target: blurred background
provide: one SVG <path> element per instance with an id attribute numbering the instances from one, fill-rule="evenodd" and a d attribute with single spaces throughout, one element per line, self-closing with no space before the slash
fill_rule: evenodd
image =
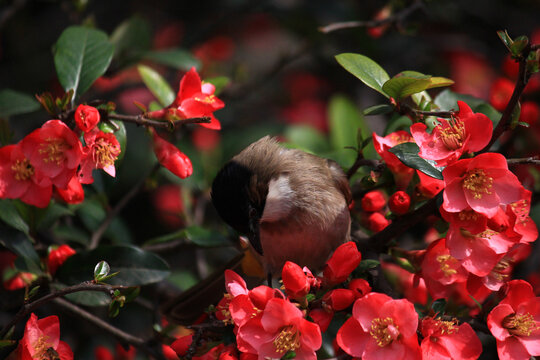
<path id="1" fill-rule="evenodd" d="M 336 62 L 335 55 L 348 52 L 366 55 L 376 61 L 392 76 L 406 69 L 454 79 L 453 91 L 471 95 L 497 107 L 497 99 L 517 77 L 517 67 L 495 31 L 506 29 L 511 36 L 528 35 L 534 43 L 540 43 L 540 2 L 535 0 L 429 1 L 351 1 L 295 0 L 251 1 L 247 0 L 207 1 L 0 0 L 0 89 L 11 89 L 33 95 L 48 91 L 60 96 L 63 91 L 55 75 L 53 47 L 63 30 L 70 25 L 83 24 L 105 31 L 116 46 L 113 62 L 105 75 L 96 81 L 79 102 L 101 99 L 116 102 L 118 114 L 140 114 L 133 101 L 159 108 L 154 97 L 141 80 L 136 65 L 142 63 L 159 72 L 175 92 L 184 73 L 194 65 L 204 79 L 213 82 L 226 106 L 214 114 L 222 124 L 222 131 L 210 130 L 197 125 L 186 126 L 168 138 L 193 160 L 194 174 L 182 181 L 163 168 L 144 180 L 156 162 L 148 135 L 143 128 L 127 123 L 127 147 L 115 180 L 104 174 L 96 175 L 94 184 L 86 188 L 86 202 L 72 208 L 78 216 L 54 224 L 38 241 L 45 247 L 56 242 L 68 243 L 76 247 L 87 243 L 89 235 L 104 218 L 105 212 L 142 180 L 143 187 L 110 225 L 102 244 L 134 244 L 156 252 L 170 264 L 172 273 L 165 286 L 180 291 L 188 288 L 231 259 L 239 251 L 233 234 L 216 215 L 209 201 L 209 190 L 213 177 L 224 163 L 248 144 L 267 134 L 279 136 L 285 143 L 337 160 L 346 170 L 355 161 L 355 151 L 342 148 L 332 125 L 342 120 L 354 122 L 366 134 L 384 134 L 389 119 L 384 116 L 362 116 L 362 109 L 385 102 L 385 98 L 360 82 Z M 503 143 L 500 150 L 508 157 L 522 157 L 538 154 L 540 134 L 540 81 L 537 73 L 530 82 L 522 101 L 529 103 L 522 115 L 530 127 L 517 129 L 510 140 Z M 152 295 L 156 288 L 143 290 L 143 302 L 127 306 L 113 322 L 120 327 L 141 334 L 148 334 L 157 315 L 150 310 L 159 300 Z M 75 359 L 94 359 L 93 350 L 96 344 L 115 345 L 111 339 L 96 333 L 97 328 L 66 324 L 61 324 L 63 337 L 76 351 Z M 44 110 L 6 117 L 1 120 L 3 145 L 16 142 L 49 118 Z M 397 20 L 385 26 L 345 28 L 324 33 L 321 27 L 340 22 L 381 20 L 390 16 Z M 525 186 L 538 194 L 540 174 L 533 166 L 521 166 L 513 169 Z M 0 318 L 5 321 L 15 310 L 8 305 L 13 294 L 2 290 L 0 304 L 7 311 Z M 539 272 L 538 264 L 529 260 L 520 269 L 524 277 Z M 415 230 L 411 237 L 422 237 L 426 227 Z M 538 205 L 531 214 L 539 224 Z M 364 169 L 354 178 L 358 181 L 369 171 Z M 356 140 L 356 133 L 348 133 L 345 138 Z M 376 153 L 371 149 L 365 153 L 375 159 Z M 360 184 L 356 188 L 359 194 L 365 190 Z"/>

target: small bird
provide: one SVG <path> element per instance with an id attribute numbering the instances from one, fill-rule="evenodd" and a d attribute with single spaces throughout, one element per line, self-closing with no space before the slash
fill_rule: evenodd
<path id="1" fill-rule="evenodd" d="M 263 266 L 267 274 L 280 275 L 282 268 L 287 260 L 315 271 L 322 267 L 334 249 L 350 238 L 350 217 L 349 208 L 352 198 L 347 177 L 337 163 L 296 149 L 287 149 L 279 145 L 276 139 L 266 136 L 253 143 L 231 159 L 218 173 L 213 182 L 211 194 L 213 204 L 221 218 L 238 232 L 247 236 L 253 253 Z"/>

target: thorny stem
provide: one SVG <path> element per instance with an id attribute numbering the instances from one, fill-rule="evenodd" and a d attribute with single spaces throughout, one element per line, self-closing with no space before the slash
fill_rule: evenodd
<path id="1" fill-rule="evenodd" d="M 30 303 L 24 305 L 15 316 L 0 332 L 0 339 L 4 337 L 11 328 L 27 315 L 40 306 L 54 299 L 73 293 L 83 291 L 100 291 L 112 295 L 114 290 L 126 288 L 125 286 L 120 286 L 102 285 L 89 282 L 85 282 L 80 284 L 64 288 L 64 289 L 54 291 Z"/>
<path id="2" fill-rule="evenodd" d="M 415 11 L 423 7 L 423 4 L 421 0 L 415 0 L 409 7 L 405 8 L 401 11 L 394 14 L 384 19 L 379 20 L 357 21 L 341 22 L 330 24 L 325 26 L 319 27 L 319 31 L 326 34 L 337 30 L 354 28 L 361 27 L 367 27 L 369 28 L 376 27 L 387 24 L 395 24 L 397 28 L 401 28 L 403 23 L 405 19 L 411 15 Z"/>

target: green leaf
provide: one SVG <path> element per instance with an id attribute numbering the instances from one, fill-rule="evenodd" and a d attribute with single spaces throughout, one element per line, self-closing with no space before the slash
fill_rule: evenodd
<path id="1" fill-rule="evenodd" d="M 381 104 L 379 105 L 375 105 L 364 109 L 363 114 L 365 116 L 377 115 L 388 114 L 392 112 L 393 112 L 394 108 L 390 105 L 385 104 Z"/>
<path id="2" fill-rule="evenodd" d="M 144 83 L 156 98 L 158 99 L 162 106 L 167 106 L 171 104 L 175 99 L 175 94 L 171 88 L 161 75 L 154 70 L 147 66 L 143 65 L 139 65 L 138 70 Z"/>
<path id="3" fill-rule="evenodd" d="M 87 229 L 92 232 L 99 227 L 106 217 L 106 213 L 102 205 L 96 197 L 86 199 L 77 209 L 77 214 L 80 218 Z M 105 232 L 104 236 L 116 244 L 131 243 L 131 235 L 129 230 L 120 217 L 115 217 Z M 96 179 L 95 174 L 94 177 Z"/>
<path id="4" fill-rule="evenodd" d="M 403 71 L 392 78 L 383 84 L 383 90 L 390 96 L 396 99 L 402 99 L 417 93 L 419 93 L 427 89 L 451 85 L 455 82 L 449 79 L 441 77 L 434 77 L 414 71 Z"/>
<path id="5" fill-rule="evenodd" d="M 40 109 L 40 103 L 33 97 L 24 93 L 16 91 L 9 89 L 5 89 L 0 91 L 0 118 L 6 118 L 10 116 L 15 115 L 29 113 L 36 111 Z"/>
<path id="6" fill-rule="evenodd" d="M 59 80 L 63 87 L 67 91 L 73 88 L 76 97 L 84 93 L 93 83 L 98 78 L 105 73 L 111 61 L 115 47 L 110 43 L 106 34 L 101 31 L 89 28 L 77 26 L 71 26 L 64 30 L 57 41 L 54 56 L 54 61 Z"/>
<path id="7" fill-rule="evenodd" d="M 511 47 L 513 43 L 513 40 L 512 40 L 507 32 L 507 30 L 501 30 L 497 31 L 497 33 L 500 38 L 507 48 L 510 50 Z"/>
<path id="8" fill-rule="evenodd" d="M 204 80 L 203 83 L 210 83 L 214 85 L 215 89 L 214 95 L 218 96 L 223 90 L 231 81 L 228 77 L 224 76 L 218 76 L 220 77 L 216 77 Z"/>
<path id="9" fill-rule="evenodd" d="M 214 231 L 197 226 L 191 226 L 184 229 L 186 238 L 191 242 L 199 246 L 205 247 L 209 247 L 226 246 L 231 244 L 228 239 L 220 233 L 216 231 Z"/>
<path id="10" fill-rule="evenodd" d="M 64 205 L 55 202 L 51 202 L 47 208 L 43 209 L 38 209 L 36 219 L 36 226 L 38 230 L 44 230 L 52 228 L 55 222 L 61 217 L 70 215 L 74 215 L 74 212 L 69 208 Z"/>
<path id="11" fill-rule="evenodd" d="M 362 81 L 363 83 L 387 97 L 388 97 L 382 87 L 384 83 L 390 79 L 389 76 L 382 67 L 371 59 L 363 55 L 351 53 L 344 53 L 338 55 L 335 57 L 339 64 L 352 74 Z"/>
<path id="12" fill-rule="evenodd" d="M 443 180 L 442 172 L 440 171 L 427 161 L 418 156 L 419 150 L 418 145 L 412 142 L 406 142 L 395 146 L 388 150 L 392 153 L 396 155 L 401 162 L 410 167 L 421 171 L 427 175 L 437 179 Z"/>
<path id="13" fill-rule="evenodd" d="M 29 226 L 22 217 L 13 203 L 13 201 L 8 199 L 0 199 L 0 219 L 4 221 L 8 225 L 26 234 L 30 233 L 29 232 Z"/>
<path id="14" fill-rule="evenodd" d="M 98 281 L 109 274 L 110 272 L 110 268 L 109 264 L 105 261 L 102 261 L 98 262 L 94 269 L 94 280 Z"/>
<path id="15" fill-rule="evenodd" d="M 433 302 L 431 306 L 432 310 L 437 314 L 442 315 L 445 313 L 446 306 L 447 304 L 446 299 L 442 298 L 434 301 Z"/>
<path id="16" fill-rule="evenodd" d="M 15 340 L 4 339 L 0 340 L 0 349 L 7 347 L 16 345 L 16 340 Z"/>
<path id="17" fill-rule="evenodd" d="M 521 102 L 520 104 L 519 100 L 512 111 L 510 124 L 510 128 L 513 129 L 518 125 L 521 112 Z"/>
<path id="18" fill-rule="evenodd" d="M 367 260 L 362 260 L 356 270 L 360 272 L 364 272 L 370 269 L 375 268 L 380 265 L 380 262 L 376 260 L 372 259 L 365 259 Z"/>
<path id="19" fill-rule="evenodd" d="M 92 279 L 95 266 L 99 261 L 106 261 L 110 266 L 110 272 L 118 272 L 118 274 L 107 282 L 113 285 L 136 286 L 143 285 L 160 281 L 166 278 L 169 274 L 169 268 L 166 262 L 158 256 L 154 254 L 133 246 L 101 246 L 93 250 L 78 253 L 67 259 L 58 271 L 56 275 L 61 281 L 67 284 L 75 284 L 90 280 Z"/>
<path id="20" fill-rule="evenodd" d="M 38 274 L 41 273 L 40 262 L 39 256 L 35 250 L 31 241 L 28 236 L 21 232 L 7 227 L 0 226 L 0 243 L 5 247 L 25 260 L 25 270 Z"/>
<path id="21" fill-rule="evenodd" d="M 143 56 L 145 52 L 149 50 L 151 45 L 151 32 L 150 27 L 147 21 L 138 16 L 134 16 L 119 25 L 110 36 L 110 40 L 114 45 L 114 58 L 120 63 L 120 67 L 136 62 Z"/>
<path id="22" fill-rule="evenodd" d="M 170 49 L 166 50 L 159 50 L 147 52 L 144 56 L 145 59 L 151 60 L 155 62 L 175 68 L 175 69 L 187 71 L 194 67 L 197 69 L 200 69 L 201 65 L 200 61 L 192 55 L 189 51 L 182 49 Z"/>
<path id="23" fill-rule="evenodd" d="M 459 94 L 452 91 L 448 89 L 444 89 L 434 100 L 434 104 L 438 106 L 440 110 L 445 111 L 452 111 L 450 110 L 459 111 L 457 101 L 463 101 L 468 104 L 472 109 L 479 105 L 485 103 L 485 101 L 481 99 L 474 97 L 470 95 Z"/>

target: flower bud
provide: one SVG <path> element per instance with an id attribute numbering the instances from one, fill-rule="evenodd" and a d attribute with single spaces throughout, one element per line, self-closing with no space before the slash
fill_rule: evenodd
<path id="1" fill-rule="evenodd" d="M 303 298 L 309 292 L 310 288 L 310 284 L 308 278 L 300 266 L 292 262 L 287 261 L 283 267 L 282 276 L 283 284 L 287 293 L 291 298 L 299 300 Z"/>
<path id="2" fill-rule="evenodd" d="M 371 231 L 375 232 L 379 232 L 383 230 L 384 228 L 390 224 L 390 220 L 386 219 L 384 215 L 378 212 L 373 212 L 375 213 L 370 214 L 368 218 L 368 227 Z"/>
<path id="3" fill-rule="evenodd" d="M 343 310 L 349 307 L 356 299 L 355 292 L 351 290 L 347 289 L 335 289 L 324 295 L 323 300 L 326 304 L 332 308 L 332 310 L 337 311 Z"/>
<path id="4" fill-rule="evenodd" d="M 361 253 L 359 252 L 355 243 L 350 241 L 343 244 L 337 248 L 330 259 L 328 260 L 324 269 L 323 276 L 327 283 L 334 284 L 340 283 L 346 280 L 351 273 L 359 264 L 361 260 Z"/>
<path id="5" fill-rule="evenodd" d="M 366 193 L 361 201 L 361 205 L 363 210 L 367 212 L 374 212 L 383 209 L 386 204 L 386 201 L 382 192 L 377 190 Z"/>
<path id="6" fill-rule="evenodd" d="M 352 279 L 349 283 L 349 284 L 348 288 L 354 292 L 356 298 L 359 298 L 371 292 L 371 287 L 368 282 L 365 279 L 357 278 L 356 279 Z"/>
<path id="7" fill-rule="evenodd" d="M 65 260 L 76 253 L 70 246 L 63 244 L 58 247 L 58 248 L 50 250 L 48 257 L 48 269 L 50 274 L 54 274 L 60 265 L 61 266 L 65 261 Z"/>
<path id="8" fill-rule="evenodd" d="M 91 106 L 84 105 L 80 104 L 77 108 L 75 112 L 75 121 L 77 125 L 82 131 L 87 132 L 91 130 L 97 125 L 100 120 L 100 116 L 99 111 L 95 108 Z"/>
<path id="9" fill-rule="evenodd" d="M 391 211 L 396 214 L 401 215 L 407 213 L 409 209 L 410 205 L 410 196 L 406 192 L 402 191 L 397 191 L 391 196 L 389 200 L 388 205 Z"/>

